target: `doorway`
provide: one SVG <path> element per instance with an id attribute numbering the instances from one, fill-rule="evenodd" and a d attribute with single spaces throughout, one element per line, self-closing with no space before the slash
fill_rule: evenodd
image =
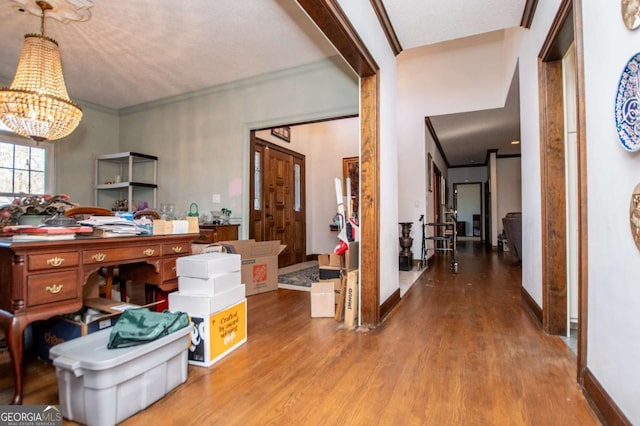
<path id="1" fill-rule="evenodd" d="M 305 164 L 305 156 L 255 137 L 255 131 L 251 131 L 250 168 L 252 175 L 250 182 L 250 191 L 251 195 L 249 237 L 259 241 L 280 240 L 286 247 L 277 259 L 279 268 L 306 261 Z"/>
<path id="2" fill-rule="evenodd" d="M 453 183 L 453 202 L 454 208 L 457 212 L 457 233 L 458 237 L 469 237 L 469 239 L 480 241 L 482 238 L 482 228 L 481 224 L 482 210 L 482 182 L 474 182 L 470 183 Z"/>

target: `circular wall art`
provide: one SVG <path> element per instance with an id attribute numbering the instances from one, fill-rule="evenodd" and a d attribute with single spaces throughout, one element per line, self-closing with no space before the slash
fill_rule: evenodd
<path id="1" fill-rule="evenodd" d="M 633 30 L 637 29 L 640 25 L 640 0 L 621 0 L 621 11 L 623 20 L 625 24 L 628 29 Z"/>
<path id="2" fill-rule="evenodd" d="M 631 197 L 630 208 L 630 221 L 631 233 L 637 248 L 640 250 L 640 184 L 637 184 L 634 189 Z"/>
<path id="3" fill-rule="evenodd" d="M 623 147 L 629 151 L 637 151 L 640 147 L 640 77 L 638 72 L 640 61 L 640 53 L 637 53 L 628 61 L 621 75 L 618 86 L 615 103 L 615 113 L 616 127 L 619 139 Z"/>

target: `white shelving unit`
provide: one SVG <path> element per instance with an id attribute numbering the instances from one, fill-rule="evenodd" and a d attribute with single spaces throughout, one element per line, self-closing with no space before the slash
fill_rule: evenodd
<path id="1" fill-rule="evenodd" d="M 123 152 L 113 154 L 103 155 L 96 158 L 95 171 L 95 197 L 94 201 L 96 206 L 113 209 L 116 200 L 126 199 L 128 211 L 134 211 L 136 207 L 136 202 L 147 201 L 150 208 L 157 208 L 157 179 L 158 175 L 157 166 L 158 157 L 134 152 Z"/>

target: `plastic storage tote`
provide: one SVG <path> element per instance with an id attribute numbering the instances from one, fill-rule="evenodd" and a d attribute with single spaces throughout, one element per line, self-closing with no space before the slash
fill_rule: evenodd
<path id="1" fill-rule="evenodd" d="M 50 355 L 56 368 L 59 394 L 59 400 L 63 415 L 67 419 L 92 426 L 113 425 L 122 421 L 152 404 L 173 389 L 186 381 L 188 373 L 188 347 L 193 326 L 191 322 L 189 326 L 159 339 L 142 345 L 119 349 L 107 349 L 107 343 L 111 330 L 107 329 L 51 347 Z"/>

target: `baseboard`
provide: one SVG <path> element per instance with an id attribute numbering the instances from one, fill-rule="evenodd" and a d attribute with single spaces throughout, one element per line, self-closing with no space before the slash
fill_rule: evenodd
<path id="1" fill-rule="evenodd" d="M 609 395 L 588 368 L 585 368 L 582 375 L 582 387 L 584 395 L 596 414 L 605 425 L 633 425 L 621 411 Z"/>
<path id="2" fill-rule="evenodd" d="M 385 318 L 400 301 L 401 300 L 400 293 L 400 289 L 396 289 L 391 295 L 390 297 L 385 300 L 382 304 L 380 308 L 380 321 L 382 322 Z"/>
<path id="3" fill-rule="evenodd" d="M 543 315 L 542 308 L 539 307 L 535 301 L 526 290 L 524 287 L 521 287 L 521 297 L 525 305 L 537 321 L 541 327 L 543 320 Z"/>
<path id="4" fill-rule="evenodd" d="M 426 266 L 429 267 L 433 263 L 435 259 L 435 255 L 432 254 L 432 255 L 427 258 L 426 261 Z M 421 260 L 419 259 L 413 259 L 413 261 L 412 263 L 414 268 L 418 268 L 420 265 Z"/>

